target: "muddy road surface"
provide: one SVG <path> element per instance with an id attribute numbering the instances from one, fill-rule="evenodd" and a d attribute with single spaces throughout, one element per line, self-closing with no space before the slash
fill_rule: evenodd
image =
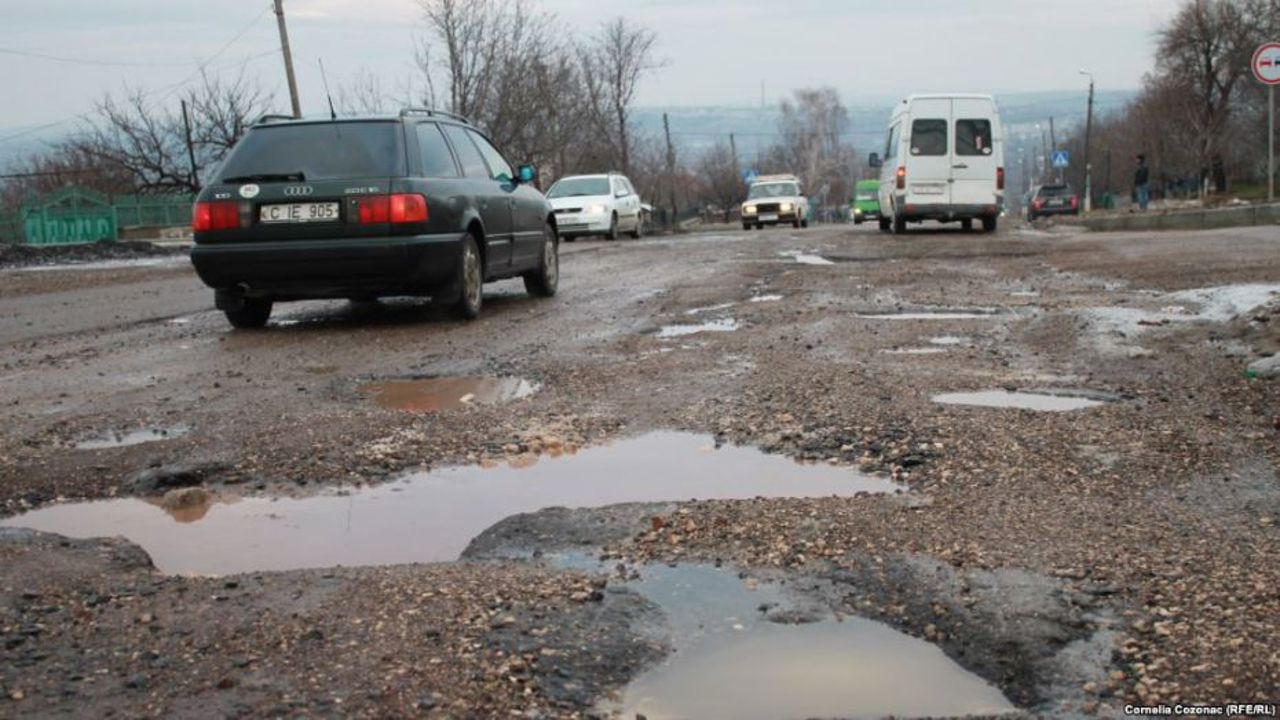
<path id="1" fill-rule="evenodd" d="M 482 318 L 466 324 L 419 300 L 281 304 L 265 331 L 232 331 L 181 257 L 0 270 L 0 498 L 0 716 L 666 717 L 1117 716 L 1130 704 L 1275 703 L 1280 696 L 1280 381 L 1246 368 L 1280 349 L 1280 227 L 1146 234 L 1087 234 L 1013 224 L 992 235 L 928 229 L 899 238 L 852 226 L 563 244 L 561 293 L 548 301 L 528 297 L 518 281 L 487 286 Z"/>

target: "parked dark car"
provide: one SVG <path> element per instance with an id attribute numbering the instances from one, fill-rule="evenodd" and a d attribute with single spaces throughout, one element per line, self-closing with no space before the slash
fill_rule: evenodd
<path id="1" fill-rule="evenodd" d="M 1061 184 L 1039 186 L 1033 190 L 1029 198 L 1027 209 L 1027 220 L 1032 221 L 1038 218 L 1054 215 L 1078 215 L 1080 211 L 1080 200 L 1069 185 Z"/>
<path id="2" fill-rule="evenodd" d="M 267 117 L 255 124 L 227 157 L 214 180 L 198 194 L 193 214 L 194 241 L 192 260 L 201 279 L 215 290 L 216 305 L 236 328 L 265 326 L 274 302 L 322 298 L 370 299 L 387 296 L 427 296 L 451 306 L 460 317 L 470 319 L 480 314 L 484 281 L 521 276 L 530 294 L 547 297 L 555 294 L 558 282 L 558 242 L 554 214 L 545 196 L 534 187 L 535 169 L 525 164 L 516 171 L 487 137 L 463 118 L 439 111 L 411 109 L 393 117 L 311 120 Z"/>

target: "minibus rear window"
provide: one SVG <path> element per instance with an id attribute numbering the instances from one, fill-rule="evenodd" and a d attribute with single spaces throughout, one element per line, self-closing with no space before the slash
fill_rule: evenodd
<path id="1" fill-rule="evenodd" d="M 992 141 L 991 122 L 986 119 L 961 119 L 956 121 L 956 154 L 963 156 L 985 156 L 992 154 Z"/>
<path id="2" fill-rule="evenodd" d="M 911 154 L 915 156 L 941 156 L 947 154 L 947 119 L 919 119 L 912 122 Z"/>

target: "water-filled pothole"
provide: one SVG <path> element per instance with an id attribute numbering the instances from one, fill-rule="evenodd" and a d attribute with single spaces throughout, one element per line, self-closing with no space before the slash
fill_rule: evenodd
<path id="1" fill-rule="evenodd" d="M 989 390 L 985 391 L 948 393 L 933 396 L 934 401 L 942 404 L 961 405 L 994 408 L 1010 408 L 1054 412 L 1062 412 L 1089 408 L 1104 404 L 1105 400 L 1094 397 L 1087 397 L 1082 394 L 1069 394 L 1061 391 L 1019 392 L 1004 390 Z"/>
<path id="2" fill-rule="evenodd" d="M 773 302 L 782 300 L 785 296 L 778 294 L 766 294 L 764 295 L 755 295 L 748 301 L 753 303 L 768 302 Z"/>
<path id="3" fill-rule="evenodd" d="M 182 424 L 169 427 L 153 428 L 149 427 L 123 431 L 113 431 L 81 439 L 74 444 L 75 449 L 88 450 L 118 448 L 172 439 L 186 435 L 190 432 L 190 428 Z"/>
<path id="4" fill-rule="evenodd" d="M 897 320 L 943 320 L 976 319 L 993 319 L 1000 316 L 999 310 L 991 308 L 923 308 L 915 310 L 899 310 L 881 313 L 858 313 L 855 317 L 866 319 Z"/>
<path id="5" fill-rule="evenodd" d="M 432 378 L 386 380 L 366 384 L 361 388 L 379 405 L 388 409 L 416 412 L 431 412 L 463 408 L 473 404 L 497 404 L 530 396 L 538 390 L 538 386 L 525 379 L 510 377 L 438 377 Z"/>
<path id="6" fill-rule="evenodd" d="M 660 328 L 656 336 L 660 338 L 667 338 L 680 337 L 705 332 L 729 332 L 736 331 L 739 327 L 738 320 L 731 318 L 722 318 L 695 324 L 679 324 L 667 325 Z"/>
<path id="7" fill-rule="evenodd" d="M 640 567 L 639 578 L 624 583 L 659 606 L 666 617 L 675 652 L 664 662 L 639 676 L 602 710 L 622 713 L 622 717 L 671 718 L 732 718 L 739 720 L 815 717 L 857 718 L 990 715 L 1016 710 L 997 689 L 959 666 L 936 646 L 900 633 L 881 623 L 858 617 L 834 618 L 825 608 L 795 607 L 776 584 L 740 579 L 736 572 L 701 565 Z M 586 563 L 570 564 L 591 570 Z"/>
<path id="8" fill-rule="evenodd" d="M 832 265 L 836 263 L 818 254 L 796 251 L 786 251 L 778 253 L 780 256 L 793 259 L 796 263 L 810 265 Z"/>
<path id="9" fill-rule="evenodd" d="M 230 505 L 220 498 L 198 521 L 181 524 L 156 505 L 134 498 L 50 506 L 1 521 L 0 525 L 32 528 L 76 537 L 123 536 L 143 547 L 162 571 L 220 574 L 313 567 L 373 565 L 455 560 L 473 537 L 507 516 L 555 506 L 592 507 L 621 503 L 723 498 L 852 496 L 858 493 L 888 493 L 901 487 L 884 478 L 824 464 L 807 465 L 744 446 L 715 446 L 711 438 L 686 433 L 657 432 L 560 457 L 495 467 L 466 466 L 414 473 L 394 482 L 355 491 L 296 499 L 242 498 Z"/>

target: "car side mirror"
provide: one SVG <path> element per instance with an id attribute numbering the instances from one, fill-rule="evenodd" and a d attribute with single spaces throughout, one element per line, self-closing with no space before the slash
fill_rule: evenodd
<path id="1" fill-rule="evenodd" d="M 537 172 L 535 166 L 529 164 L 519 165 L 517 172 L 518 182 L 522 184 L 531 184 L 537 180 Z"/>
<path id="2" fill-rule="evenodd" d="M 877 153 L 871 153 L 869 157 L 868 162 L 869 167 L 874 168 L 880 168 L 883 164 L 881 159 Z"/>
<path id="3" fill-rule="evenodd" d="M 615 197 L 618 198 L 622 198 L 627 196 L 628 194 L 626 191 L 620 190 L 615 193 Z"/>

